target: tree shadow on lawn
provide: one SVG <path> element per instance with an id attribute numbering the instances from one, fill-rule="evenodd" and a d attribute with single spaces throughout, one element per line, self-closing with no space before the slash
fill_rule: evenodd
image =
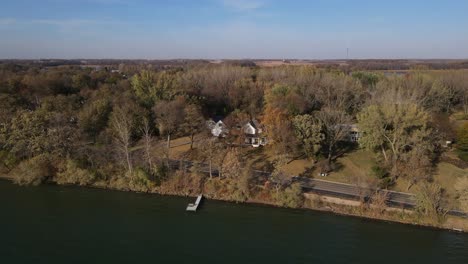
<path id="1" fill-rule="evenodd" d="M 346 156 L 346 155 L 357 151 L 358 149 L 359 151 L 359 147 L 358 143 L 352 142 L 343 142 L 343 141 L 338 143 L 337 148 L 336 154 L 333 158 L 332 161 L 335 162 L 338 158 Z"/>

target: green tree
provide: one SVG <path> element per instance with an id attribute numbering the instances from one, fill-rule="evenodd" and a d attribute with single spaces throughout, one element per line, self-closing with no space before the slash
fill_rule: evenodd
<path id="1" fill-rule="evenodd" d="M 361 136 L 359 142 L 361 146 L 374 151 L 381 151 L 384 158 L 385 162 L 390 164 L 392 168 L 391 173 L 395 176 L 402 173 L 400 166 L 405 161 L 412 161 L 411 157 L 417 155 L 421 158 L 433 151 L 432 136 L 432 131 L 429 125 L 429 116 L 422 108 L 415 104 L 409 103 L 395 104 L 387 103 L 385 104 L 373 104 L 363 109 L 357 116 Z"/>
<path id="2" fill-rule="evenodd" d="M 90 88 L 92 83 L 91 77 L 86 73 L 80 73 L 73 76 L 72 77 L 72 85 L 76 90 L 80 90 L 86 88 Z"/>
<path id="3" fill-rule="evenodd" d="M 155 103 L 156 98 L 155 75 L 153 72 L 144 70 L 138 74 L 134 75 L 131 80 L 131 84 L 134 92 L 136 96 L 139 100 L 141 104 L 145 106 L 150 107 Z"/>
<path id="4" fill-rule="evenodd" d="M 133 76 L 131 82 L 133 90 L 142 105 L 149 108 L 155 105 L 156 102 L 160 100 L 169 100 L 171 99 L 177 84 L 177 76 L 166 71 L 161 72 L 157 74 L 150 71 L 143 70 L 138 74 Z"/>
<path id="5" fill-rule="evenodd" d="M 184 113 L 184 120 L 182 124 L 181 123 L 181 128 L 184 132 L 184 134 L 189 135 L 190 139 L 190 149 L 193 149 L 194 137 L 197 133 L 201 132 L 204 129 L 206 129 L 205 119 L 204 119 L 200 108 L 196 105 L 192 104 L 185 106 Z"/>
<path id="6" fill-rule="evenodd" d="M 375 87 L 375 86 L 379 80 L 379 75 L 376 74 L 371 72 L 367 72 L 357 71 L 359 72 L 354 72 L 352 73 L 352 77 L 358 79 L 361 83 L 364 86 L 371 87 Z"/>
<path id="7" fill-rule="evenodd" d="M 79 112 L 78 117 L 78 124 L 81 130 L 91 137 L 92 137 L 95 142 L 97 136 L 107 125 L 108 120 L 112 109 L 110 102 L 106 99 L 97 99 L 89 104 L 85 105 L 83 109 Z"/>
<path id="8" fill-rule="evenodd" d="M 313 116 L 305 114 L 307 115 L 299 115 L 293 118 L 293 125 L 296 137 L 301 144 L 301 146 L 306 156 L 311 157 L 317 153 L 320 149 L 321 144 L 325 137 L 321 130 L 322 129 L 322 125 L 320 121 L 315 119 Z"/>

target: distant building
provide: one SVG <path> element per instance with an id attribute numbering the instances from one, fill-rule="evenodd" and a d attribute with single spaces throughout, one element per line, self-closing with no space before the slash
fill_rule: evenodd
<path id="1" fill-rule="evenodd" d="M 352 124 L 349 126 L 348 139 L 351 142 L 358 142 L 360 138 L 361 135 L 358 127 L 357 124 Z"/>
<path id="2" fill-rule="evenodd" d="M 350 142 L 358 142 L 361 136 L 361 133 L 357 125 L 358 124 L 342 124 L 338 126 L 345 128 L 347 132 L 347 134 L 344 140 Z"/>

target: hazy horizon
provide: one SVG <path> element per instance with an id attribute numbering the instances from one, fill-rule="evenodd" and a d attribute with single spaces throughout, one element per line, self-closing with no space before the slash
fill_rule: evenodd
<path id="1" fill-rule="evenodd" d="M 48 0 L 41 1 L 18 0 L 4 3 L 0 12 L 0 59 L 210 59 L 296 59 L 327 60 L 346 59 L 349 48 L 349 59 L 468 59 L 468 15 L 468 2 L 460 0 L 442 2 L 433 0 L 408 2 L 400 0 L 388 2 L 366 1 L 311 1 L 247 0 L 156 1 L 140 0 Z"/>

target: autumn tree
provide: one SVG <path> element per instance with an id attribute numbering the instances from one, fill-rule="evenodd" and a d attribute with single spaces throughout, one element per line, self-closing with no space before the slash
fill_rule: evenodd
<path id="1" fill-rule="evenodd" d="M 181 130 L 190 137 L 190 149 L 192 150 L 193 149 L 194 137 L 197 133 L 201 132 L 202 130 L 207 128 L 206 127 L 205 120 L 201 112 L 201 110 L 199 106 L 193 104 L 187 105 L 184 109 L 184 120 L 182 124 L 179 126 L 181 126 Z"/>
<path id="2" fill-rule="evenodd" d="M 219 67 L 210 68 L 201 70 L 200 76 L 202 89 L 201 90 L 201 95 L 206 97 L 208 101 L 212 107 L 221 107 L 223 108 L 229 105 L 229 91 L 234 87 L 234 83 L 239 80 L 249 77 L 251 73 L 249 69 L 241 67 L 235 66 L 223 65 Z"/>
<path id="3" fill-rule="evenodd" d="M 265 96 L 266 107 L 271 108 L 276 108 L 281 110 L 290 115 L 295 115 L 304 113 L 307 107 L 305 99 L 298 93 L 298 89 L 296 87 L 287 85 L 275 84 L 272 88 L 266 91 Z"/>
<path id="4" fill-rule="evenodd" d="M 226 156 L 223 161 L 221 169 L 221 175 L 224 177 L 233 179 L 238 178 L 242 171 L 241 160 L 240 162 L 238 150 L 234 148 L 227 152 Z"/>
<path id="5" fill-rule="evenodd" d="M 270 146 L 272 146 L 278 154 L 287 153 L 295 143 L 296 137 L 294 136 L 293 125 L 291 120 L 293 115 L 302 112 L 301 104 L 296 101 L 295 93 L 292 87 L 285 85 L 274 85 L 271 89 L 267 90 L 265 96 L 265 104 L 262 121 L 266 128 L 266 132 Z"/>
<path id="6" fill-rule="evenodd" d="M 221 169 L 221 174 L 224 178 L 224 181 L 229 194 L 230 199 L 237 201 L 244 201 L 248 199 L 250 195 L 250 181 L 252 174 L 249 169 L 245 169 L 241 162 L 237 148 L 232 148 L 227 152 L 222 164 Z"/>
<path id="7" fill-rule="evenodd" d="M 166 158 L 169 159 L 170 145 L 171 136 L 178 130 L 183 123 L 185 118 L 185 114 L 184 110 L 186 101 L 183 97 L 179 97 L 172 101 L 162 101 L 157 104 L 153 109 L 156 117 L 156 123 L 158 127 L 160 133 L 166 136 L 167 140 Z"/>
<path id="8" fill-rule="evenodd" d="M 18 111 L 17 115 L 13 118 L 9 124 L 0 131 L 0 135 L 4 141 L 4 147 L 10 151 L 20 159 L 31 157 L 41 154 L 46 153 L 54 154 L 62 156 L 66 156 L 73 148 L 75 136 L 75 130 L 66 117 L 60 113 L 41 111 L 40 109 L 35 111 Z"/>
<path id="9" fill-rule="evenodd" d="M 293 132 L 293 128 L 290 116 L 288 114 L 285 110 L 278 108 L 267 106 L 263 113 L 263 117 L 262 121 L 266 128 L 266 134 L 268 138 L 269 143 L 268 145 L 273 147 L 277 153 L 287 153 L 289 149 L 295 145 L 294 141 L 295 137 Z"/>

